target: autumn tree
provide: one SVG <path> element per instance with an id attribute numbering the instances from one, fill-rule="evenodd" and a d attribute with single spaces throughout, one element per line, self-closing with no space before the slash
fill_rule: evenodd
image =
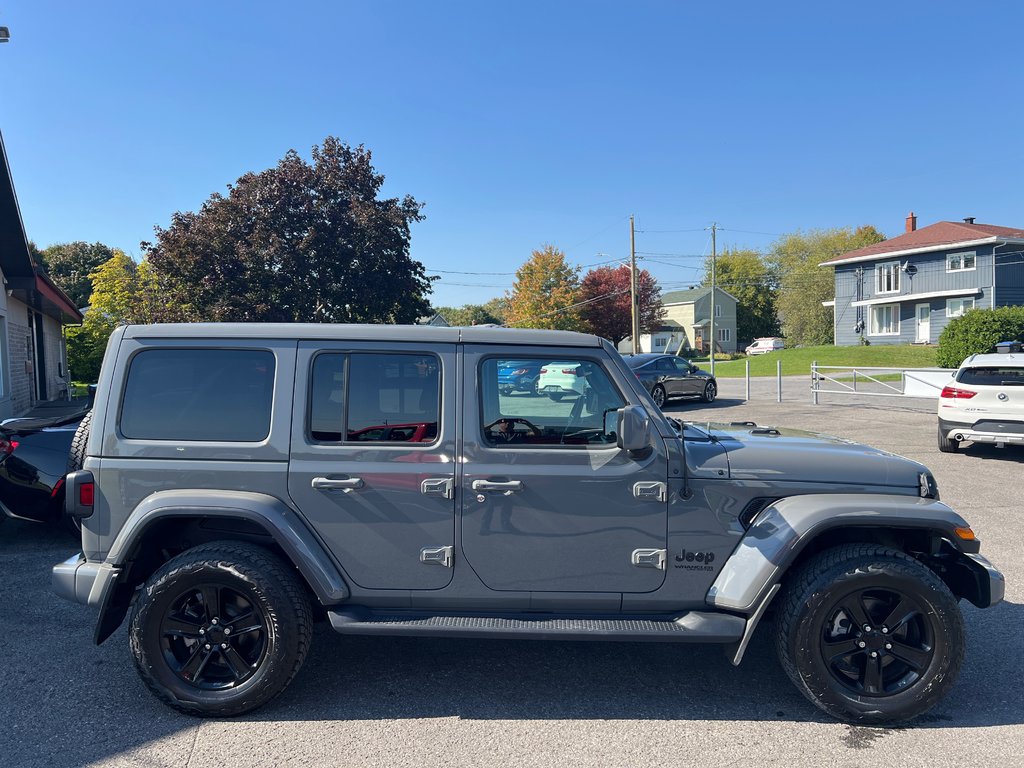
<path id="1" fill-rule="evenodd" d="M 88 305 L 92 289 L 90 278 L 91 273 L 114 256 L 114 250 L 102 243 L 98 242 L 91 244 L 81 241 L 50 245 L 40 253 L 41 265 L 52 279 L 68 296 L 77 307 L 84 307 Z"/>
<path id="2" fill-rule="evenodd" d="M 606 338 L 616 345 L 632 334 L 631 288 L 630 267 L 624 265 L 617 267 L 600 267 L 589 271 L 582 279 L 579 296 L 582 330 Z M 664 316 L 658 284 L 653 276 L 646 270 L 638 270 L 637 287 L 639 311 L 639 324 L 641 333 L 649 333 L 657 329 Z"/>
<path id="3" fill-rule="evenodd" d="M 427 313 L 430 282 L 421 263 L 409 257 L 411 223 L 422 220 L 421 204 L 411 197 L 380 198 L 384 177 L 372 167 L 370 151 L 361 146 L 354 148 L 331 136 L 320 146 L 313 146 L 311 164 L 291 149 L 273 169 L 243 175 L 224 195 L 214 193 L 197 212 L 175 213 L 168 228 L 156 227 L 156 242 L 143 244 L 157 281 L 177 312 L 167 319 L 222 321 L 392 322 L 408 323 Z"/>
<path id="4" fill-rule="evenodd" d="M 146 260 L 138 265 L 122 251 L 114 249 L 110 258 L 91 273 L 92 292 L 88 299 L 89 309 L 85 314 L 83 325 L 66 329 L 69 367 L 74 378 L 80 381 L 95 381 L 99 374 L 100 365 L 110 334 L 117 325 L 151 323 L 160 318 L 162 301 L 152 270 Z"/>
<path id="5" fill-rule="evenodd" d="M 716 257 L 716 285 L 729 293 L 737 299 L 737 341 L 747 342 L 757 338 L 777 335 L 780 331 L 776 308 L 777 296 L 777 281 L 773 268 L 759 252 L 746 249 L 727 249 Z M 711 286 L 711 258 L 705 262 L 705 273 L 702 286 Z"/>
<path id="6" fill-rule="evenodd" d="M 508 306 L 506 324 L 512 327 L 569 330 L 578 330 L 580 323 L 580 312 L 577 306 L 579 287 L 579 268 L 567 265 L 564 253 L 549 245 L 533 252 L 531 258 L 518 269 L 512 290 L 507 295 Z"/>
<path id="7" fill-rule="evenodd" d="M 768 258 L 778 275 L 779 287 L 777 306 L 784 336 L 790 344 L 815 345 L 833 343 L 833 308 L 822 306 L 822 302 L 832 300 L 835 294 L 833 268 L 818 266 L 823 262 L 853 250 L 883 241 L 885 237 L 872 226 L 862 226 L 855 230 L 844 228 L 798 232 L 784 236 L 774 243 Z"/>

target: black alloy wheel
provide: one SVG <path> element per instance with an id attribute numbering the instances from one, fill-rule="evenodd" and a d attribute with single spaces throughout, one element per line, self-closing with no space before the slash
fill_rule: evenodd
<path id="1" fill-rule="evenodd" d="M 663 407 L 667 400 L 666 392 L 662 385 L 659 384 L 654 387 L 651 392 L 652 397 L 655 403 L 659 408 Z"/>
<path id="2" fill-rule="evenodd" d="M 704 402 L 709 403 L 713 402 L 716 398 L 717 394 L 717 384 L 713 381 L 709 381 L 705 386 L 702 393 L 701 398 Z"/>
<path id="3" fill-rule="evenodd" d="M 189 587 L 173 601 L 163 616 L 160 629 L 163 656 L 170 669 L 184 682 L 204 690 L 220 690 L 234 687 L 248 680 L 259 666 L 267 649 L 267 630 L 269 619 L 259 604 L 250 596 L 233 588 L 215 583 L 205 583 Z"/>

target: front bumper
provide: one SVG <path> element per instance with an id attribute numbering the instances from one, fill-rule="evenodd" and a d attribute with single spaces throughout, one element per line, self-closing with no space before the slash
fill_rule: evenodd
<path id="1" fill-rule="evenodd" d="M 976 553 L 962 553 L 962 557 L 969 559 L 971 569 L 975 572 L 981 591 L 981 600 L 975 603 L 980 609 L 994 606 L 1003 600 L 1005 593 L 1005 579 L 1002 573 L 995 568 L 984 556 Z M 986 583 L 988 588 L 987 601 L 985 597 L 985 587 Z"/>
<path id="2" fill-rule="evenodd" d="M 83 554 L 79 553 L 65 561 L 53 566 L 51 576 L 52 589 L 59 596 L 70 601 L 97 607 L 102 604 L 104 596 L 120 574 L 120 569 L 105 562 L 88 562 Z"/>

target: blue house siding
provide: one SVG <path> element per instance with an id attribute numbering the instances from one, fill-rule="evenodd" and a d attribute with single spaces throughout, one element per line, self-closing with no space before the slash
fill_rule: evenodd
<path id="1" fill-rule="evenodd" d="M 835 265 L 836 304 L 835 309 L 835 342 L 838 346 L 859 344 L 862 336 L 873 344 L 903 344 L 917 342 L 916 308 L 918 304 L 930 304 L 928 342 L 935 343 L 948 322 L 947 299 L 974 298 L 976 308 L 990 308 L 994 273 L 993 264 L 993 245 L 969 248 L 947 248 L 929 253 L 898 257 L 881 256 L 869 262 Z M 1024 255 L 1009 256 L 1000 253 L 997 280 L 996 300 L 998 304 L 1024 304 Z M 899 329 L 897 334 L 873 334 L 871 321 L 872 307 L 891 304 L 899 305 Z M 884 265 L 898 263 L 899 291 L 891 293 L 879 292 L 879 275 Z M 975 253 L 975 268 L 969 270 L 947 271 L 948 254 Z M 927 296 L 931 293 L 965 291 L 957 296 Z M 853 302 L 878 299 L 875 303 L 861 307 L 853 306 Z"/>
<path id="2" fill-rule="evenodd" d="M 1007 248 L 997 250 L 996 265 L 996 306 L 1005 306 L 1024 305 L 1024 252 L 1018 251 L 1006 252 Z"/>

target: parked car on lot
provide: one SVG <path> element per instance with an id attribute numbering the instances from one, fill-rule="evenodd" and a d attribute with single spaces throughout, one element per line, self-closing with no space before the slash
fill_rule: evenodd
<path id="1" fill-rule="evenodd" d="M 968 522 L 941 502 L 932 473 L 915 461 L 836 438 L 745 423 L 684 425 L 666 417 L 611 343 L 591 335 L 532 330 L 307 324 L 166 324 L 115 328 L 106 349 L 83 468 L 66 476 L 66 512 L 82 522 L 82 552 L 52 568 L 56 593 L 98 609 L 95 642 L 104 642 L 130 613 L 128 638 L 136 669 L 153 693 L 179 711 L 202 716 L 233 716 L 263 705 L 289 685 L 310 647 L 314 617 L 325 618 L 338 634 L 720 643 L 738 665 L 766 609 L 776 614 L 770 629 L 785 673 L 812 704 L 839 718 L 864 723 L 905 721 L 926 711 L 950 691 L 964 658 L 964 627 L 958 599 L 986 608 L 1003 599 L 1004 578 L 986 559 Z M 503 361 L 537 360 L 561 393 L 586 394 L 562 400 L 502 396 L 499 384 Z M 436 426 L 415 442 L 381 425 Z"/>
<path id="2" fill-rule="evenodd" d="M 711 374 L 700 369 L 685 359 L 670 355 L 648 353 L 623 356 L 627 365 L 631 368 L 650 394 L 657 405 L 662 408 L 671 398 L 698 398 L 707 403 L 713 402 L 717 395 L 717 381 Z"/>
<path id="3" fill-rule="evenodd" d="M 78 521 L 65 515 L 64 494 L 64 478 L 69 469 L 80 469 L 84 442 L 84 432 L 78 432 L 85 412 L 54 418 L 24 418 L 8 419 L 0 424 L 0 518 L 8 517 L 46 523 L 65 523 L 77 533 L 79 528 Z M 77 433 L 79 437 L 79 450 L 72 452 Z"/>
<path id="4" fill-rule="evenodd" d="M 586 393 L 588 385 L 583 369 L 577 362 L 569 361 L 546 362 L 539 370 L 539 376 L 537 382 L 537 391 L 555 401 L 560 401 L 565 395 L 581 396 Z"/>
<path id="5" fill-rule="evenodd" d="M 1024 354 L 979 354 L 967 358 L 956 372 L 952 382 L 941 391 L 938 403 L 938 446 L 940 451 L 949 453 L 958 451 L 961 442 L 967 441 L 999 444 L 1024 444 Z"/>
<path id="6" fill-rule="evenodd" d="M 784 340 L 776 337 L 757 338 L 752 345 L 746 346 L 745 353 L 749 356 L 764 354 L 780 350 L 784 348 Z"/>
<path id="7" fill-rule="evenodd" d="M 504 362 L 498 370 L 498 382 L 501 393 L 506 395 L 518 392 L 522 392 L 532 395 L 537 395 L 538 378 L 540 374 L 541 363 L 534 360 L 511 360 Z"/>

